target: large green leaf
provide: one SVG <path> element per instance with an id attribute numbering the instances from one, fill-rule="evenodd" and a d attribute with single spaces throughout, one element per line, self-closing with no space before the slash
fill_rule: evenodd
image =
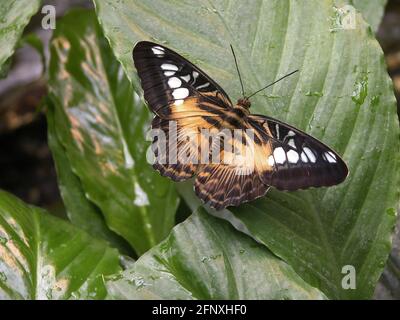
<path id="1" fill-rule="evenodd" d="M 25 27 L 28 23 L 32 15 L 36 13 L 39 8 L 41 1 L 39 0 L 9 0 L 7 1 L 0 1 L 0 6 L 0 70 L 8 58 L 12 55 Z"/>
<path id="2" fill-rule="evenodd" d="M 103 299 L 106 294 L 103 277 L 120 271 L 118 250 L 108 248 L 105 242 L 92 239 L 89 235 L 68 223 L 53 216 L 38 208 L 28 206 L 10 194 L 0 191 L 0 300 L 7 299 Z"/>
<path id="3" fill-rule="evenodd" d="M 58 137 L 64 147 L 73 171 L 80 179 L 87 197 L 102 210 L 109 227 L 128 241 L 139 255 L 166 237 L 173 225 L 178 199 L 173 184 L 159 176 L 146 161 L 146 149 L 148 144 L 145 140 L 145 134 L 149 126 L 149 114 L 146 108 L 134 94 L 130 83 L 125 76 L 119 64 L 115 59 L 99 28 L 94 15 L 89 11 L 76 11 L 69 14 L 59 21 L 51 45 L 50 80 L 50 95 L 55 108 L 55 126 Z"/>
<path id="4" fill-rule="evenodd" d="M 61 195 L 63 199 L 64 205 L 66 207 L 67 215 L 71 223 L 83 229 L 92 236 L 106 241 L 112 246 L 117 248 L 123 252 L 128 250 L 125 244 L 120 238 L 108 229 L 101 212 L 96 206 L 87 199 L 81 183 L 78 177 L 73 173 L 67 156 L 64 148 L 56 133 L 54 117 L 54 107 L 49 100 L 47 106 L 48 145 L 51 149 L 57 172 L 58 182 Z"/>
<path id="5" fill-rule="evenodd" d="M 355 29 L 338 28 L 337 9 L 347 2 L 327 0 L 291 1 L 287 0 L 245 1 L 186 1 L 177 3 L 163 0 L 120 1 L 114 0 L 104 1 L 96 0 L 96 8 L 101 24 L 117 57 L 122 63 L 128 75 L 137 83 L 131 56 L 132 47 L 138 40 L 149 39 L 163 43 L 180 52 L 209 73 L 235 98 L 239 96 L 240 88 L 229 46 L 230 42 L 235 47 L 247 93 L 254 91 L 278 77 L 298 68 L 300 72 L 253 99 L 252 111 L 270 115 L 303 129 L 330 145 L 344 157 L 350 168 L 350 174 L 345 183 L 335 187 L 288 193 L 272 191 L 264 198 L 234 210 L 235 215 L 257 239 L 286 261 L 310 284 L 320 288 L 331 298 L 367 298 L 371 296 L 375 285 L 382 271 L 390 249 L 390 236 L 395 220 L 395 214 L 398 201 L 399 169 L 399 128 L 391 82 L 386 72 L 383 54 L 369 27 L 357 13 Z M 344 265 L 353 265 L 357 273 L 357 285 L 355 290 L 345 290 L 341 287 Z"/>
<path id="6" fill-rule="evenodd" d="M 371 26 L 372 30 L 375 32 L 377 31 L 383 16 L 385 7 L 387 3 L 387 0 L 375 0 L 371 1 L 361 0 L 348 0 L 349 4 L 353 5 L 356 9 L 360 11 L 365 19 Z"/>
<path id="7" fill-rule="evenodd" d="M 170 236 L 164 241 L 141 257 L 131 268 L 112 278 L 106 282 L 110 298 L 125 299 L 323 299 L 324 295 L 316 289 L 311 287 L 296 274 L 291 267 L 270 253 L 268 249 L 257 243 L 249 237 L 236 231 L 226 222 L 215 218 L 201 210 L 174 228 Z"/>

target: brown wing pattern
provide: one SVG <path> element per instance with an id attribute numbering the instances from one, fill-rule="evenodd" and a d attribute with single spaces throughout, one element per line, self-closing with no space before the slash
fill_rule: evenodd
<path id="1" fill-rule="evenodd" d="M 168 177 L 175 181 L 183 181 L 192 177 L 199 171 L 202 158 L 201 150 L 208 146 L 208 140 L 202 133 L 203 128 L 214 132 L 218 131 L 216 127 L 221 120 L 222 108 L 203 101 L 201 97 L 199 98 L 189 98 L 185 100 L 183 104 L 178 106 L 172 105 L 169 113 L 162 118 L 155 116 L 152 122 L 152 129 L 160 129 L 164 134 L 166 140 L 160 140 L 159 137 L 154 139 L 152 145 L 153 151 L 158 160 L 153 166 L 157 170 L 164 176 Z"/>
<path id="2" fill-rule="evenodd" d="M 244 202 L 252 201 L 264 195 L 268 191 L 269 186 L 263 183 L 260 174 L 272 169 L 263 159 L 262 155 L 268 154 L 271 146 L 267 143 L 263 143 L 251 133 L 255 131 L 246 131 L 246 129 L 251 129 L 244 120 L 240 128 L 224 128 L 223 130 L 228 133 L 221 136 L 223 141 L 219 145 L 221 148 L 219 161 L 213 161 L 209 164 L 204 166 L 198 174 L 194 184 L 196 193 L 204 202 L 217 209 L 222 209 L 228 206 L 237 206 Z M 241 129 L 234 133 L 235 129 Z M 258 144 L 253 141 L 259 142 Z"/>
<path id="3" fill-rule="evenodd" d="M 199 198 L 212 207 L 218 210 L 222 209 L 228 206 L 237 206 L 242 203 L 254 200 L 264 195 L 268 190 L 268 186 L 263 183 L 257 174 L 242 175 L 238 173 L 237 169 L 233 166 L 221 164 L 211 164 L 204 167 L 195 180 L 195 191 Z"/>
<path id="4" fill-rule="evenodd" d="M 257 138 L 247 135 L 245 129 L 251 129 L 245 122 L 241 122 L 241 127 L 230 126 L 227 120 L 230 113 L 208 102 L 196 99 L 186 99 L 181 109 L 171 106 L 172 112 L 163 119 L 155 116 L 152 126 L 160 129 L 165 133 L 167 142 L 177 139 L 177 144 L 167 148 L 163 154 L 169 155 L 170 150 L 178 155 L 176 163 L 170 159 L 162 163 L 158 162 L 153 165 L 163 176 L 167 176 L 175 181 L 183 181 L 197 175 L 194 185 L 195 192 L 202 200 L 213 208 L 220 209 L 230 206 L 236 206 L 243 202 L 254 200 L 267 192 L 268 186 L 263 183 L 257 170 L 264 172 L 272 169 L 266 162 L 264 158 L 271 150 L 270 144 L 261 142 L 261 135 L 256 132 Z M 177 126 L 177 136 L 169 136 L 171 123 Z M 153 146 L 156 155 L 159 148 L 156 142 Z M 237 135 L 235 137 L 234 129 L 240 129 Z M 208 136 L 204 133 L 203 129 L 208 129 Z M 209 151 L 204 158 L 204 149 Z M 184 138 L 191 136 L 189 140 Z M 259 144 L 253 143 L 253 139 Z M 217 154 L 217 158 L 212 157 Z"/>

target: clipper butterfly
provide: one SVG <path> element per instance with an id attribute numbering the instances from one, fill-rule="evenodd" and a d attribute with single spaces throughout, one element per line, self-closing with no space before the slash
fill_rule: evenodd
<path id="1" fill-rule="evenodd" d="M 182 181 L 195 177 L 194 188 L 197 196 L 217 210 L 230 206 L 237 206 L 244 202 L 253 200 L 264 195 L 271 186 L 281 190 L 293 190 L 335 185 L 344 181 L 348 173 L 346 164 L 337 153 L 320 141 L 292 126 L 267 116 L 249 113 L 250 102 L 247 97 L 242 98 L 234 105 L 223 89 L 204 72 L 177 53 L 161 45 L 143 40 L 133 48 L 133 58 L 144 92 L 144 97 L 150 109 L 155 115 L 152 122 L 152 129 L 162 130 L 166 138 L 165 154 L 177 153 L 176 161 L 161 161 L 164 157 L 160 153 L 160 138 L 154 138 L 153 147 L 157 159 L 153 166 L 162 175 L 170 178 L 175 181 Z M 205 130 L 212 132 L 217 137 L 217 148 L 211 138 L 205 135 Z M 203 147 L 207 147 L 206 161 L 198 161 Z M 210 154 L 217 152 L 219 161 L 209 161 Z M 243 133 L 238 139 L 233 133 L 240 129 Z M 175 125 L 176 133 L 171 133 L 171 122 Z M 242 162 L 228 161 L 238 156 Z M 171 145 L 168 141 L 177 138 L 177 143 Z M 189 135 L 192 139 L 178 139 Z M 220 145 L 233 147 L 228 150 Z"/>

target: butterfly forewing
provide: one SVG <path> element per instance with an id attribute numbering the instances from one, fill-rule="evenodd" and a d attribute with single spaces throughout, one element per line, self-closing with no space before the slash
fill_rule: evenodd
<path id="1" fill-rule="evenodd" d="M 187 60 L 175 52 L 165 47 L 151 42 L 144 41 L 138 43 L 133 50 L 133 60 L 139 76 L 144 93 L 144 98 L 148 103 L 153 112 L 162 117 L 169 115 L 171 106 L 182 106 L 178 109 L 184 110 L 183 103 L 188 99 L 196 99 L 200 98 L 204 101 L 215 104 L 221 107 L 232 107 L 232 104 L 228 96 L 223 89 L 202 71 Z"/>
<path id="2" fill-rule="evenodd" d="M 232 108 L 232 104 L 225 92 L 207 75 L 180 55 L 169 49 L 154 43 L 145 41 L 137 43 L 133 51 L 133 58 L 144 92 L 144 97 L 152 111 L 156 114 L 152 122 L 152 129 L 159 129 L 163 131 L 167 142 L 154 139 L 152 146 L 154 154 L 158 159 L 152 166 L 163 175 L 177 181 L 182 181 L 190 178 L 199 171 L 200 146 L 205 143 L 201 133 L 201 129 L 212 129 L 217 127 L 221 117 L 226 109 Z M 193 138 L 191 142 L 185 138 L 189 136 Z M 177 143 L 168 143 L 176 138 Z M 193 145 L 192 141 L 197 141 L 199 145 Z M 182 161 L 182 158 L 189 159 L 189 161 Z M 176 155 L 171 159 L 169 154 Z"/>

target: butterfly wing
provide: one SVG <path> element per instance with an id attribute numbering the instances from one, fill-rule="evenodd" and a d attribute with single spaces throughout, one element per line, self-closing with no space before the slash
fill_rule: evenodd
<path id="1" fill-rule="evenodd" d="M 268 145 L 270 151 L 264 155 L 264 167 L 258 166 L 258 171 L 263 183 L 273 186 L 281 190 L 293 190 L 335 185 L 344 181 L 348 174 L 348 169 L 345 163 L 337 153 L 323 143 L 309 135 L 287 124 L 272 118 L 260 115 L 250 115 L 248 120 L 250 124 L 260 136 L 263 144 Z"/>
<path id="2" fill-rule="evenodd" d="M 248 138 L 239 140 L 228 137 L 228 145 L 236 143 L 237 148 L 229 148 L 221 151 L 222 157 L 220 163 L 212 163 L 204 166 L 198 174 L 195 183 L 196 194 L 205 202 L 216 209 L 220 209 L 230 206 L 237 206 L 244 202 L 251 201 L 265 194 L 271 185 L 278 189 L 291 191 L 313 187 L 330 186 L 342 183 L 348 174 L 347 166 L 337 153 L 323 143 L 309 135 L 291 126 L 272 118 L 259 115 L 249 115 L 243 124 L 241 130 L 250 130 L 250 133 L 242 133 Z M 239 156 L 240 161 L 233 160 L 233 153 Z M 229 150 L 236 150 L 230 153 Z"/>
<path id="3" fill-rule="evenodd" d="M 218 153 L 219 159 L 213 159 L 208 165 L 203 165 L 197 176 L 194 185 L 194 189 L 199 198 L 204 202 L 217 210 L 222 209 L 228 206 L 237 206 L 244 202 L 252 201 L 264 195 L 268 190 L 269 186 L 263 183 L 258 171 L 261 167 L 256 159 L 261 159 L 259 155 L 268 153 L 268 145 L 257 145 L 253 143 L 253 136 L 247 133 L 248 128 L 245 121 L 239 131 L 224 129 L 223 141 L 219 142 L 219 147 L 223 147 Z"/>
<path id="4" fill-rule="evenodd" d="M 231 108 L 232 104 L 228 96 L 221 87 L 201 70 L 183 57 L 177 53 L 161 45 L 146 41 L 138 42 L 133 51 L 133 60 L 139 76 L 144 93 L 144 97 L 152 111 L 159 116 L 163 118 L 170 115 L 175 111 L 186 113 L 186 107 L 185 102 L 188 100 L 194 101 L 198 106 L 203 101 L 216 105 L 222 108 Z M 189 104 L 190 113 L 193 113 L 192 105 Z"/>
<path id="5" fill-rule="evenodd" d="M 217 129 L 225 111 L 233 107 L 228 96 L 220 86 L 216 83 L 203 71 L 175 52 L 161 45 L 146 41 L 142 41 L 137 44 L 133 50 L 133 58 L 144 92 L 144 97 L 150 108 L 156 115 L 152 122 L 152 129 L 161 131 L 158 137 L 154 137 L 152 147 L 157 160 L 152 166 L 163 175 L 177 181 L 181 181 L 191 178 L 199 169 L 200 146 L 206 143 L 201 134 L 201 129 Z"/>

